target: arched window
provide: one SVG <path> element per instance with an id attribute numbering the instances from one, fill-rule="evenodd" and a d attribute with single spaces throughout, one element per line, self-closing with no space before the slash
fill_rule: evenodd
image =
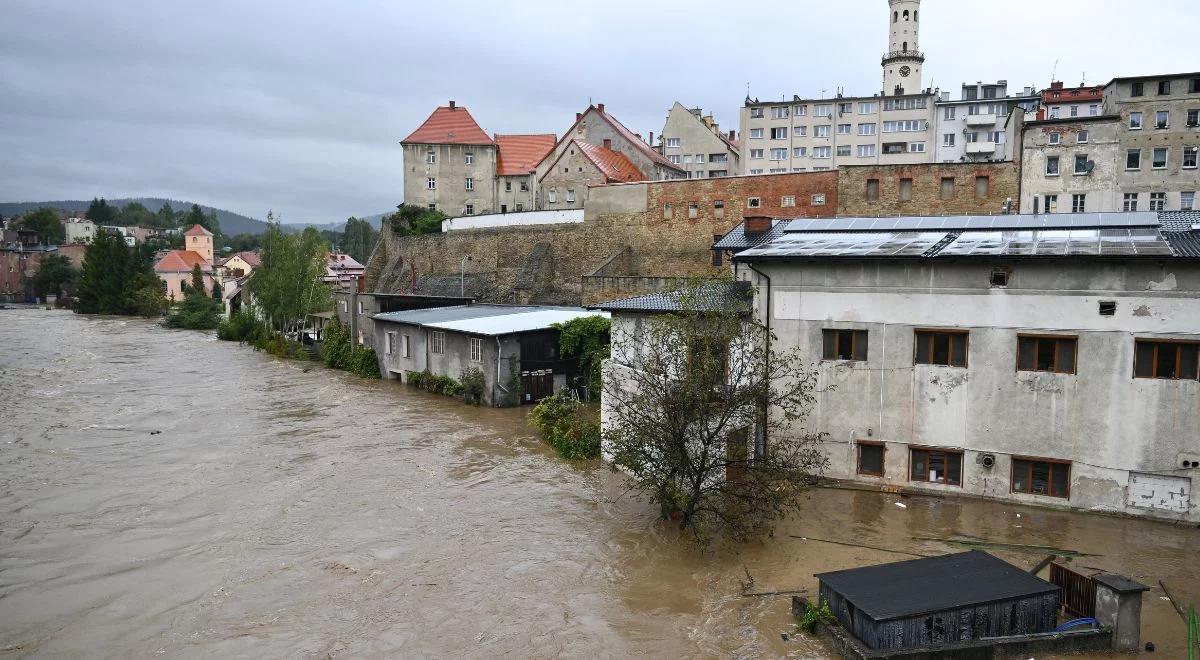
<path id="1" fill-rule="evenodd" d="M 908 52 L 908 46 L 906 40 L 904 43 L 903 41 L 902 51 Z"/>
<path id="2" fill-rule="evenodd" d="M 903 12 L 903 16 L 905 20 L 905 21 L 909 21 L 910 17 L 910 13 L 907 9 Z"/>
<path id="3" fill-rule="evenodd" d="M 913 20 L 915 23 L 918 19 L 918 10 L 914 10 L 913 13 Z"/>
<path id="4" fill-rule="evenodd" d="M 899 11 L 894 11 L 893 22 L 894 23 L 898 22 L 899 15 Z"/>

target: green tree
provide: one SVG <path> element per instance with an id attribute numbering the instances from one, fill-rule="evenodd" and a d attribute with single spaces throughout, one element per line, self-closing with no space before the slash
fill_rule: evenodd
<path id="1" fill-rule="evenodd" d="M 601 369 L 603 361 L 609 357 L 610 350 L 609 343 L 611 324 L 609 319 L 599 316 L 586 316 L 553 326 L 560 330 L 559 350 L 562 358 L 578 358 L 580 373 L 586 378 L 585 383 L 591 392 L 599 393 L 602 382 Z"/>
<path id="2" fill-rule="evenodd" d="M 104 198 L 94 198 L 90 204 L 85 214 L 86 218 L 101 226 L 110 226 L 117 224 L 118 209 L 108 204 Z"/>
<path id="3" fill-rule="evenodd" d="M 79 277 L 79 270 L 74 267 L 69 258 L 63 255 L 49 254 L 42 259 L 33 280 L 35 291 L 38 296 L 44 296 L 53 295 L 61 299 L 64 292 L 73 289 Z"/>
<path id="4" fill-rule="evenodd" d="M 42 207 L 22 215 L 15 223 L 17 227 L 32 230 L 37 232 L 43 244 L 58 245 L 65 242 L 65 228 L 59 213 L 55 208 Z"/>
<path id="5" fill-rule="evenodd" d="M 261 240 L 260 236 L 249 233 L 240 233 L 225 239 L 225 245 L 235 252 L 248 251 L 253 251 L 261 248 Z"/>
<path id="6" fill-rule="evenodd" d="M 163 205 L 155 215 L 154 227 L 161 229 L 171 229 L 178 227 L 176 214 L 172 206 L 169 202 L 164 202 Z"/>
<path id="7" fill-rule="evenodd" d="M 185 215 L 181 226 L 186 229 L 198 224 L 214 234 L 219 234 L 220 230 L 219 223 L 216 216 L 215 211 L 206 214 L 199 205 L 193 204 L 189 211 Z"/>
<path id="8" fill-rule="evenodd" d="M 128 203 L 123 207 L 120 210 L 116 223 L 122 226 L 153 227 L 156 222 L 156 216 L 147 209 L 144 205 L 139 202 L 134 201 Z"/>
<path id="9" fill-rule="evenodd" d="M 298 332 L 308 314 L 332 309 L 332 300 L 329 286 L 322 281 L 326 271 L 327 247 L 316 228 L 308 227 L 302 233 L 285 234 L 269 213 L 268 230 L 263 234 L 260 266 L 253 271 L 249 284 L 256 303 L 273 329 L 286 334 Z"/>
<path id="10" fill-rule="evenodd" d="M 123 314 L 126 308 L 126 288 L 132 268 L 130 251 L 121 237 L 99 229 L 85 252 L 77 293 L 78 301 L 76 311 L 89 314 Z"/>
<path id="11" fill-rule="evenodd" d="M 678 293 L 680 311 L 657 315 L 623 335 L 621 356 L 606 372 L 604 391 L 606 413 L 604 443 L 613 460 L 613 469 L 623 471 L 630 485 L 702 542 L 722 532 L 728 540 L 740 541 L 771 530 L 774 522 L 799 509 L 805 490 L 826 464 L 821 435 L 795 427 L 806 417 L 815 400 L 818 372 L 799 347 L 780 352 L 769 332 L 750 316 L 747 296 L 727 284 L 698 284 Z"/>
<path id="12" fill-rule="evenodd" d="M 402 236 L 409 235 L 417 235 L 441 232 L 441 223 L 448 217 L 439 211 L 429 209 L 413 205 L 399 204 L 396 212 L 388 216 L 387 222 L 395 233 Z"/>
<path id="13" fill-rule="evenodd" d="M 341 245 L 342 250 L 361 263 L 367 263 L 378 237 L 378 233 L 369 221 L 352 217 L 346 221 Z"/>

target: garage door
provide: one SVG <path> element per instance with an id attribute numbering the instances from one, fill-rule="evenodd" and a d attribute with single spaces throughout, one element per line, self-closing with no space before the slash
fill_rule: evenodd
<path id="1" fill-rule="evenodd" d="M 1130 472 L 1127 490 L 1127 507 L 1135 509 L 1150 509 L 1180 513 L 1190 512 L 1190 502 L 1191 480 L 1186 477 Z"/>

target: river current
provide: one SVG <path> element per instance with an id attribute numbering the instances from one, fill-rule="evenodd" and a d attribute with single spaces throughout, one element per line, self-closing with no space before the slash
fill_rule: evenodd
<path id="1" fill-rule="evenodd" d="M 812 573 L 907 558 L 894 552 L 947 552 L 962 549 L 912 538 L 957 535 L 1086 550 L 1091 565 L 1132 575 L 1156 588 L 1147 595 L 1143 639 L 1155 640 L 1162 658 L 1183 650 L 1183 626 L 1156 586 L 1159 578 L 1190 600 L 1200 600 L 1200 531 L 1156 523 L 1032 509 L 990 502 L 913 498 L 859 491 L 819 490 L 772 539 L 733 550 L 697 552 L 655 518 L 655 510 L 622 491 L 621 479 L 599 463 L 576 465 L 560 460 L 530 432 L 526 409 L 489 410 L 300 362 L 280 360 L 200 333 L 168 330 L 148 321 L 23 309 L 0 313 L 0 657 L 671 657 L 830 657 L 820 642 L 794 635 L 788 595 L 743 596 L 741 591 L 815 590 Z M 1034 565 L 1040 554 L 998 552 L 1018 565 Z"/>

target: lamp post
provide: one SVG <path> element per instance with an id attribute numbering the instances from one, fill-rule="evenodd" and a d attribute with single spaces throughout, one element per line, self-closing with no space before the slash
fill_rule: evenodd
<path id="1" fill-rule="evenodd" d="M 460 297 L 465 297 L 465 263 L 472 260 L 471 255 L 465 255 L 460 262 Z"/>

